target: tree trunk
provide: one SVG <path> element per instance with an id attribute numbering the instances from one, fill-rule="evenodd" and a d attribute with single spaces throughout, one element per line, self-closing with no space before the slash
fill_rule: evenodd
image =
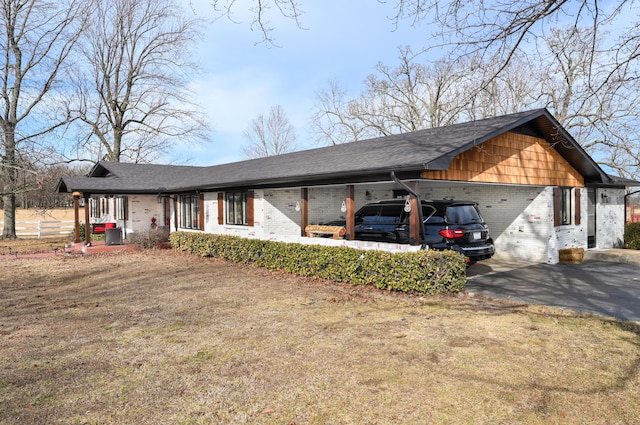
<path id="1" fill-rule="evenodd" d="M 16 201 L 15 189 L 17 186 L 17 173 L 15 157 L 15 140 L 13 131 L 16 126 L 9 126 L 9 131 L 6 130 L 7 125 L 5 124 L 4 138 L 5 156 L 1 164 L 4 183 L 3 190 L 3 201 L 4 221 L 2 239 L 16 239 L 15 219 Z"/>
<path id="2" fill-rule="evenodd" d="M 3 207 L 4 215 L 3 220 L 4 222 L 2 239 L 16 239 L 15 218 L 15 194 L 11 193 L 7 193 L 3 198 L 4 202 L 4 209 Z"/>

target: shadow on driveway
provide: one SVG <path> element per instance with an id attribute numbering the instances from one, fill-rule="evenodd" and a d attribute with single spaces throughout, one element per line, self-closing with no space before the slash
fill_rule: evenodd
<path id="1" fill-rule="evenodd" d="M 640 322 L 640 266 L 607 262 L 589 261 L 579 265 L 558 264 L 554 265 L 544 264 L 528 264 L 520 266 L 490 261 L 472 266 L 468 271 L 467 292 L 489 297 L 502 298 L 534 304 L 538 304 L 613 317 L 630 321 Z"/>

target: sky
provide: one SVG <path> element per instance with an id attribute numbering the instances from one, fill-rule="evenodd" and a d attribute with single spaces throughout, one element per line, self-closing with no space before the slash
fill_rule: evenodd
<path id="1" fill-rule="evenodd" d="M 247 0 L 240 0 L 234 18 L 237 23 L 224 18 L 205 24 L 205 38 L 197 48 L 196 59 L 202 68 L 199 77 L 192 86 L 196 99 L 212 126 L 211 142 L 203 146 L 191 146 L 172 152 L 172 162 L 193 165 L 213 165 L 245 160 L 240 148 L 249 141 L 242 135 L 252 120 L 262 114 L 267 117 L 272 106 L 281 105 L 291 124 L 295 127 L 297 136 L 296 150 L 320 147 L 316 137 L 309 129 L 317 92 L 325 88 L 333 78 L 354 97 L 362 91 L 366 77 L 374 72 L 375 65 L 379 62 L 396 66 L 399 46 L 421 47 L 428 43 L 431 32 L 426 26 L 416 27 L 404 21 L 397 30 L 389 18 L 393 12 L 392 5 L 373 0 L 302 0 L 302 29 L 296 27 L 295 22 L 273 15 L 271 20 L 276 47 L 258 44 L 262 35 L 250 29 L 251 18 L 246 9 Z M 194 14 L 202 18 L 216 16 L 208 0 L 191 0 Z"/>

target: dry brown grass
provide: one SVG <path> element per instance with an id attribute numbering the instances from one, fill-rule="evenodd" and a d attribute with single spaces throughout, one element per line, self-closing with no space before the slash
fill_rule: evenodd
<path id="1" fill-rule="evenodd" d="M 0 280 L 0 423 L 7 424 L 390 424 L 457 423 L 478 424 L 610 424 L 637 423 L 640 416 L 640 330 L 638 324 L 581 315 L 559 310 L 466 297 L 420 298 L 308 279 L 167 251 L 155 251 L 108 255 L 2 260 Z"/>
<path id="2" fill-rule="evenodd" d="M 52 253 L 63 252 L 64 248 L 73 241 L 73 237 L 60 238 L 62 237 L 54 237 L 56 238 L 30 239 L 22 239 L 8 240 L 0 239 L 0 255 L 17 254 L 29 254 L 50 252 Z"/>

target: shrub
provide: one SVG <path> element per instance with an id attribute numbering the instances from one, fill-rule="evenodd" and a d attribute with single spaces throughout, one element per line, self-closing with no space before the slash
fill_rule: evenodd
<path id="1" fill-rule="evenodd" d="M 624 241 L 624 247 L 628 249 L 632 249 L 639 250 L 640 248 L 640 223 L 630 223 L 625 226 Z"/>
<path id="2" fill-rule="evenodd" d="M 86 234 L 86 228 L 85 223 L 81 223 L 79 226 L 79 236 L 81 241 L 84 240 L 85 240 Z M 73 236 L 75 236 L 75 230 L 73 230 L 72 233 Z"/>
<path id="3" fill-rule="evenodd" d="M 161 244 L 169 241 L 169 234 L 168 229 L 162 227 L 158 227 L 158 228 L 140 232 L 136 232 L 129 235 L 129 243 L 132 244 L 138 245 L 145 249 L 151 249 L 156 247 Z"/>
<path id="4" fill-rule="evenodd" d="M 343 247 L 332 247 L 247 239 L 226 235 L 216 235 L 204 233 L 175 232 L 170 235 L 171 246 L 175 249 L 188 252 L 205 257 L 215 257 L 246 264 L 252 264 L 274 270 L 280 270 L 304 276 L 311 276 L 345 282 L 357 285 L 374 285 L 381 289 L 433 295 L 442 293 L 463 291 L 466 283 L 466 264 L 463 255 L 453 251 L 438 251 L 428 250 L 395 254 L 381 251 L 366 251 Z"/>

